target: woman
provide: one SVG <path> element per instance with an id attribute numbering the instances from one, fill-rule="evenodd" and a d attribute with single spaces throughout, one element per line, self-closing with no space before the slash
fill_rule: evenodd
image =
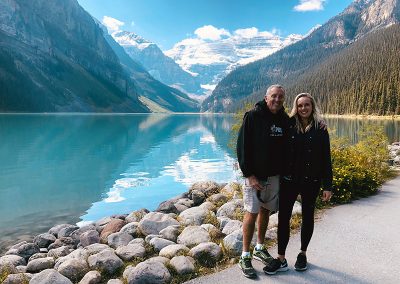
<path id="1" fill-rule="evenodd" d="M 289 128 L 287 140 L 288 145 L 286 156 L 285 174 L 282 178 L 281 185 L 279 205 L 278 224 L 278 258 L 274 260 L 263 269 L 266 274 L 274 274 L 279 271 L 284 271 L 288 270 L 287 262 L 285 258 L 285 251 L 289 240 L 290 230 L 290 221 L 292 210 L 298 194 L 301 194 L 302 206 L 301 249 L 294 267 L 298 271 L 303 271 L 307 269 L 307 259 L 306 254 L 307 248 L 312 236 L 314 227 L 314 211 L 317 197 L 322 184 L 323 190 L 322 201 L 329 201 L 331 197 L 332 177 L 332 170 L 329 137 L 327 130 L 319 127 L 321 120 L 320 114 L 313 97 L 307 93 L 302 93 L 296 96 L 291 113 L 291 123 Z"/>

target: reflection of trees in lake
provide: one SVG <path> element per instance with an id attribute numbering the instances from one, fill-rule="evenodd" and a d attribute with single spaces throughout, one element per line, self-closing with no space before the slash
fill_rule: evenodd
<path id="1" fill-rule="evenodd" d="M 384 131 L 387 136 L 390 143 L 400 140 L 400 120 L 393 120 L 379 119 L 375 120 L 367 119 L 357 119 L 335 118 L 325 118 L 327 122 L 329 128 L 332 132 L 332 137 L 334 134 L 339 137 L 345 137 L 349 138 L 352 143 L 357 143 L 357 132 L 362 128 L 368 125 L 377 125 L 383 127 Z"/>

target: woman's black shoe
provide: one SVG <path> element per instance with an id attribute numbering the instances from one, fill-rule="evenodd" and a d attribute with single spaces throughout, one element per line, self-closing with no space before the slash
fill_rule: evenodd
<path id="1" fill-rule="evenodd" d="M 297 259 L 295 265 L 295 270 L 298 271 L 303 271 L 307 270 L 307 257 L 303 253 L 299 253 L 297 257 Z"/>

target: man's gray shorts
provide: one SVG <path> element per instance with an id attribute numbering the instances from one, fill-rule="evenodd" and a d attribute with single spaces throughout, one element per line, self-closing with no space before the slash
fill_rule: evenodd
<path id="1" fill-rule="evenodd" d="M 279 175 L 275 176 L 268 177 L 268 181 L 258 181 L 265 187 L 260 192 L 259 198 L 257 196 L 257 191 L 259 191 L 248 185 L 248 179 L 245 179 L 245 183 L 243 191 L 243 198 L 244 208 L 247 212 L 254 213 L 258 213 L 261 207 L 262 207 L 271 211 L 278 211 L 279 201 Z M 258 199 L 265 201 L 263 203 Z"/>

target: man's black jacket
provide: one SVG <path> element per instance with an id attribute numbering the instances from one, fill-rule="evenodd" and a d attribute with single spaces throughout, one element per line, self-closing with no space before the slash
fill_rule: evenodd
<path id="1" fill-rule="evenodd" d="M 257 103 L 254 108 L 245 114 L 242 125 L 240 129 L 237 144 L 237 155 L 240 168 L 245 178 L 253 175 L 262 180 L 266 180 L 269 176 L 273 176 L 281 173 L 283 169 L 283 153 L 285 145 L 284 140 L 284 135 L 289 123 L 289 119 L 283 108 L 276 114 L 272 114 L 264 100 Z"/>

